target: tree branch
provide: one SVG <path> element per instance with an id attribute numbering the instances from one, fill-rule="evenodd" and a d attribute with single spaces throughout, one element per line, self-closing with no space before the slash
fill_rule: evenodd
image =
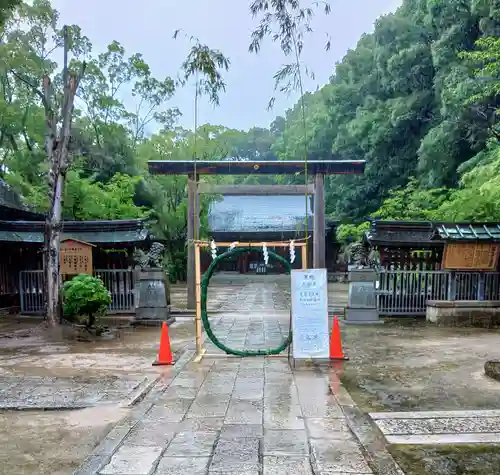
<path id="1" fill-rule="evenodd" d="M 47 110 L 51 110 L 50 105 L 45 96 L 39 89 L 28 80 L 17 73 L 13 70 L 9 70 L 16 78 L 24 83 L 31 88 L 34 93 L 39 96 L 46 111 Z"/>

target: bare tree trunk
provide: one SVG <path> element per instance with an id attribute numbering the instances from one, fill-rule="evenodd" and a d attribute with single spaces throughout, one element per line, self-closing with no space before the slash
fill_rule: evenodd
<path id="1" fill-rule="evenodd" d="M 47 320 L 51 326 L 55 326 L 61 321 L 61 294 L 60 255 L 60 240 L 62 209 L 62 201 L 64 186 L 64 176 L 60 174 L 57 176 L 53 202 L 46 219 L 45 230 L 45 241 L 46 245 L 45 260 L 46 295 L 47 301 Z"/>
<path id="2" fill-rule="evenodd" d="M 49 325 L 57 326 L 61 319 L 61 287 L 60 264 L 60 240 L 63 198 L 66 174 L 70 163 L 70 157 L 69 148 L 71 136 L 71 125 L 74 106 L 74 101 L 79 82 L 85 72 L 86 62 L 82 63 L 81 68 L 78 74 L 69 73 L 68 66 L 69 39 L 68 29 L 65 25 L 64 31 L 63 97 L 61 105 L 54 103 L 54 96 L 50 78 L 46 75 L 43 80 L 43 91 L 39 90 L 30 80 L 12 71 L 14 75 L 32 89 L 40 98 L 44 108 L 46 127 L 45 145 L 49 166 L 48 184 L 49 192 L 49 210 L 45 221 L 44 246 L 44 265 L 46 309 L 46 314 Z M 58 131 L 58 123 L 62 123 Z"/>
<path id="3" fill-rule="evenodd" d="M 66 175 L 70 162 L 69 146 L 71 137 L 71 125 L 74 106 L 74 101 L 79 81 L 83 75 L 85 68 L 85 62 L 79 74 L 68 74 L 68 41 L 67 28 L 64 26 L 64 51 L 63 84 L 64 88 L 60 114 L 55 114 L 52 104 L 54 97 L 49 77 L 44 77 L 43 94 L 46 122 L 46 150 L 50 167 L 49 178 L 49 210 L 47 214 L 45 225 L 45 244 L 44 255 L 46 306 L 47 319 L 50 326 L 57 326 L 61 320 L 61 288 L 60 261 L 60 239 L 62 220 L 63 199 Z M 57 125 L 59 118 L 62 122 L 59 132 Z"/>

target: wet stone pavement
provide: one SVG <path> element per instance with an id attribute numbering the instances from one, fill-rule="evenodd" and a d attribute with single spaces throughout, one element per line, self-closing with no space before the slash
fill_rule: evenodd
<path id="1" fill-rule="evenodd" d="M 285 359 L 276 358 L 218 359 L 204 359 L 201 364 L 189 363 L 175 375 L 144 413 L 116 427 L 88 461 L 88 468 L 82 467 L 80 474 L 125 475 L 203 475 L 207 474 L 234 475 L 275 475 L 288 473 L 301 475 L 368 474 L 372 473 L 357 442 L 345 422 L 342 411 L 333 396 L 329 396 L 329 384 L 323 373 L 310 370 L 293 373 Z"/>
<path id="2" fill-rule="evenodd" d="M 252 283 L 234 290 L 232 299 L 224 304 L 216 317 L 211 318 L 211 325 L 217 337 L 221 343 L 234 349 L 264 349 L 278 347 L 288 335 L 290 319 L 289 312 L 289 302 L 288 293 L 273 283 Z M 208 356 L 215 354 L 226 354 L 207 338 L 205 345 Z"/>
<path id="3" fill-rule="evenodd" d="M 199 364 L 187 359 L 166 370 L 158 383 L 127 419 L 116 425 L 75 474 L 82 475 L 295 475 L 367 475 L 372 473 L 361 446 L 349 427 L 341 407 L 331 392 L 328 372 L 313 367 L 292 370 L 286 357 L 239 358 L 213 354 L 216 348 L 205 342 L 207 354 Z M 236 291 L 236 298 L 223 306 L 219 315 L 212 318 L 215 333 L 230 346 L 236 348 L 277 346 L 288 332 L 289 314 L 287 296 L 275 285 L 252 283 Z"/>
<path id="4" fill-rule="evenodd" d="M 24 376 L 1 376 L 0 381 L 0 410 L 47 409 L 73 409 L 96 406 L 102 404 L 118 404 L 143 386 L 147 379 L 141 376 L 122 378 L 105 376 L 97 378 L 81 377 L 62 378 L 58 377 Z"/>

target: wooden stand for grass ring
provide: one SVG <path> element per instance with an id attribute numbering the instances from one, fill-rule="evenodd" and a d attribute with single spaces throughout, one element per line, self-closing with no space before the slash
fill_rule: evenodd
<path id="1" fill-rule="evenodd" d="M 195 246 L 195 262 L 196 306 L 195 328 L 196 332 L 196 352 L 192 362 L 200 363 L 206 352 L 206 348 L 203 347 L 202 336 L 201 305 L 201 270 L 200 247 L 209 247 L 210 243 L 203 241 L 193 241 L 189 244 Z M 216 243 L 218 247 L 225 247 L 229 248 L 232 244 L 236 247 L 261 247 L 265 243 L 238 242 L 232 243 L 224 242 Z M 302 269 L 307 269 L 307 251 L 306 238 L 294 243 L 295 247 L 301 247 Z M 266 242 L 266 247 L 289 247 L 291 242 Z"/>
<path id="2" fill-rule="evenodd" d="M 200 362 L 206 352 L 206 348 L 203 348 L 202 337 L 201 305 L 201 271 L 200 248 L 200 243 L 194 243 L 195 249 L 195 267 L 196 311 L 195 323 L 196 337 L 196 352 L 194 357 L 193 362 L 198 363 Z"/>

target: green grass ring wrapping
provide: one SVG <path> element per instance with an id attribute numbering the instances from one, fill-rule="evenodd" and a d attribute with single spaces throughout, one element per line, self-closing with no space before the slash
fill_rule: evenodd
<path id="1" fill-rule="evenodd" d="M 290 344 L 292 340 L 292 330 L 290 326 L 288 335 L 281 345 L 275 348 L 260 350 L 236 350 L 228 347 L 221 343 L 213 332 L 210 325 L 207 312 L 207 296 L 209 283 L 218 263 L 229 259 L 230 257 L 259 249 L 255 247 L 240 247 L 228 251 L 216 257 L 212 262 L 204 276 L 201 285 L 201 317 L 206 334 L 215 345 L 226 353 L 229 354 L 243 357 L 254 356 L 277 355 L 284 351 Z M 292 266 L 286 259 L 272 251 L 268 250 L 268 256 L 282 263 L 286 270 L 287 274 L 291 274 Z"/>

